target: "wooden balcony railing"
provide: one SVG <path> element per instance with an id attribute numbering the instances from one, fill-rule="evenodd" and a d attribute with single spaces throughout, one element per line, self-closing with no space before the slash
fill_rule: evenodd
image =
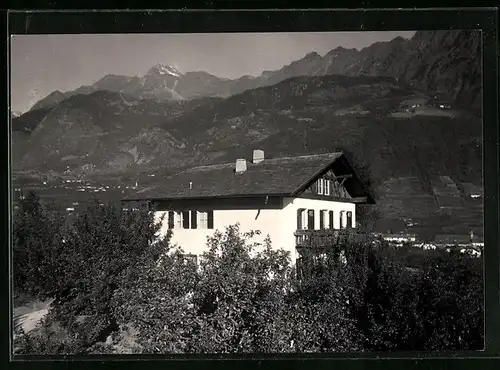
<path id="1" fill-rule="evenodd" d="M 339 240 L 340 230 L 326 229 L 322 230 L 298 230 L 294 233 L 296 240 L 296 247 L 323 247 L 332 246 L 337 244 Z"/>
<path id="2" fill-rule="evenodd" d="M 354 229 L 345 229 L 341 230 L 329 229 L 323 229 L 319 230 L 296 230 L 294 234 L 296 239 L 296 248 L 321 248 L 337 246 L 342 239 L 342 237 L 350 237 L 350 239 L 356 242 L 362 242 L 370 238 L 371 234 L 357 231 Z"/>

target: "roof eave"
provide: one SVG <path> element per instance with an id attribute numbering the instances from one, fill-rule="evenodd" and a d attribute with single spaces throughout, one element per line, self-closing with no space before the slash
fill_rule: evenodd
<path id="1" fill-rule="evenodd" d="M 226 195 L 204 196 L 198 196 L 176 197 L 160 197 L 138 198 L 126 198 L 121 200 L 122 202 L 135 201 L 171 201 L 194 200 L 207 200 L 220 199 L 243 198 L 270 197 L 289 197 L 294 196 L 290 193 L 264 193 L 262 194 L 244 194 Z"/>

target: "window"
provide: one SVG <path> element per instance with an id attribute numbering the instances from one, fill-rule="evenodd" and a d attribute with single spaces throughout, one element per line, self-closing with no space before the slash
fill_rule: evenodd
<path id="1" fill-rule="evenodd" d="M 319 179 L 317 182 L 317 193 L 321 195 L 324 194 L 324 181 L 323 179 Z"/>
<path id="2" fill-rule="evenodd" d="M 180 211 L 169 213 L 169 227 L 173 224 L 175 229 L 213 229 L 213 210 L 201 212 L 194 210 L 186 210 L 184 211 Z"/>
<path id="3" fill-rule="evenodd" d="M 330 229 L 334 229 L 334 211 L 329 211 L 329 227 Z"/>
<path id="4" fill-rule="evenodd" d="M 354 227 L 353 226 L 353 220 L 352 213 L 353 212 L 349 211 L 347 213 L 347 226 L 345 227 L 350 228 Z"/>
<path id="5" fill-rule="evenodd" d="M 327 179 L 328 180 L 324 180 L 324 194 L 326 195 L 330 195 L 330 191 L 331 181 Z"/>
<path id="6" fill-rule="evenodd" d="M 305 229 L 305 226 L 306 224 L 304 216 L 305 216 L 305 209 L 301 209 L 303 208 L 297 210 L 297 230 L 301 230 Z"/>
<path id="7" fill-rule="evenodd" d="M 345 211 L 340 211 L 340 229 L 341 229 L 345 228 L 344 219 L 344 215 Z"/>
<path id="8" fill-rule="evenodd" d="M 207 229 L 208 227 L 208 212 L 198 212 L 198 227 L 201 229 Z"/>
<path id="9" fill-rule="evenodd" d="M 315 229 L 315 225 L 314 210 L 308 210 L 307 228 L 307 229 L 312 230 L 314 230 Z"/>
<path id="10" fill-rule="evenodd" d="M 322 229 L 326 229 L 328 226 L 328 211 L 326 210 L 321 210 L 320 213 L 320 228 Z"/>
<path id="11" fill-rule="evenodd" d="M 182 227 L 182 219 L 183 213 L 181 212 L 175 212 L 175 228 L 177 229 L 181 229 Z"/>

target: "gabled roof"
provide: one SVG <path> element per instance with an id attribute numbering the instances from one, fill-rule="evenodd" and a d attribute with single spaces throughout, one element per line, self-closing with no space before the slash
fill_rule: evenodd
<path id="1" fill-rule="evenodd" d="M 247 161 L 247 171 L 237 174 L 235 172 L 235 162 L 230 163 L 195 167 L 182 171 L 165 178 L 161 184 L 144 189 L 124 199 L 127 200 L 159 200 L 194 199 L 224 197 L 273 196 L 298 196 L 311 183 L 319 176 L 334 164 L 341 168 L 343 173 L 355 173 L 341 152 L 323 154 L 266 159 L 262 162 L 257 164 Z M 353 196 L 366 197 L 372 201 L 370 196 L 359 180 L 357 176 L 345 181 L 346 190 Z"/>

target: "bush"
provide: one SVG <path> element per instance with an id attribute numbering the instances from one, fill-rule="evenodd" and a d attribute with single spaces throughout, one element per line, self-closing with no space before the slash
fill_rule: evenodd
<path id="1" fill-rule="evenodd" d="M 324 253 L 305 254 L 303 264 L 309 271 L 299 280 L 286 251 L 271 249 L 269 240 L 259 244 L 253 241 L 258 232 L 242 233 L 237 224 L 208 238 L 206 252 L 201 256 L 199 266 L 188 259 L 181 249 L 169 246 L 170 235 L 158 239 L 159 224 L 148 210 L 125 212 L 111 205 L 92 204 L 67 223 L 60 214 L 42 208 L 36 195 L 31 195 L 18 207 L 14 220 L 14 284 L 16 292 L 33 294 L 41 298 L 54 298 L 49 313 L 38 328 L 27 334 L 18 332 L 14 344 L 18 353 L 56 354 L 111 353 L 117 350 L 119 341 L 127 342 L 127 332 L 134 332 L 133 351 L 145 353 L 245 353 L 324 352 L 375 350 L 424 350 L 479 349 L 483 347 L 483 302 L 482 259 L 456 252 L 436 251 L 427 254 L 409 250 L 419 258 L 409 258 L 397 250 L 366 235 L 345 234 Z"/>
<path id="2" fill-rule="evenodd" d="M 64 221 L 62 216 L 56 212 L 50 212 L 43 209 L 36 194 L 30 192 L 25 199 L 20 199 L 13 215 L 13 279 L 14 291 L 18 294 L 26 294 L 36 296 L 41 296 L 56 282 L 51 279 L 54 255 L 52 251 L 61 240 L 61 229 Z"/>
<path id="3" fill-rule="evenodd" d="M 309 305 L 308 296 L 298 291 L 294 285 L 293 272 L 288 254 L 284 251 L 271 249 L 269 241 L 262 244 L 251 242 L 255 232 L 241 233 L 237 224 L 228 228 L 224 233 L 218 231 L 207 241 L 208 251 L 202 255 L 199 268 L 186 262 L 180 250 L 176 250 L 158 260 L 151 260 L 143 266 L 141 271 L 127 271 L 136 278 L 125 278 L 132 284 L 123 287 L 115 296 L 115 306 L 123 323 L 130 323 L 140 331 L 140 343 L 147 353 L 218 353 L 263 352 L 274 353 L 295 351 L 336 350 L 334 343 L 340 343 L 347 349 L 351 343 L 351 332 L 343 324 L 342 317 L 344 304 L 331 294 L 323 300 L 329 304 Z M 328 316 L 333 312 L 338 314 L 334 317 Z"/>
<path id="4" fill-rule="evenodd" d="M 50 319 L 42 326 L 46 329 L 56 322 L 72 336 L 78 337 L 82 347 L 86 348 L 105 340 L 107 336 L 119 327 L 110 304 L 114 293 L 122 283 L 121 278 L 122 272 L 140 262 L 141 259 L 168 246 L 168 238 L 157 240 L 159 225 L 154 222 L 153 216 L 145 209 L 135 212 L 124 212 L 112 205 L 101 206 L 97 201 L 75 216 L 73 223 L 56 222 L 54 218 L 49 218 L 46 211 L 35 206 L 32 212 L 25 212 L 15 229 L 17 240 L 14 251 L 15 256 L 14 273 L 17 284 L 16 289 L 35 292 L 38 297 L 49 297 L 54 299 L 50 311 Z"/>

